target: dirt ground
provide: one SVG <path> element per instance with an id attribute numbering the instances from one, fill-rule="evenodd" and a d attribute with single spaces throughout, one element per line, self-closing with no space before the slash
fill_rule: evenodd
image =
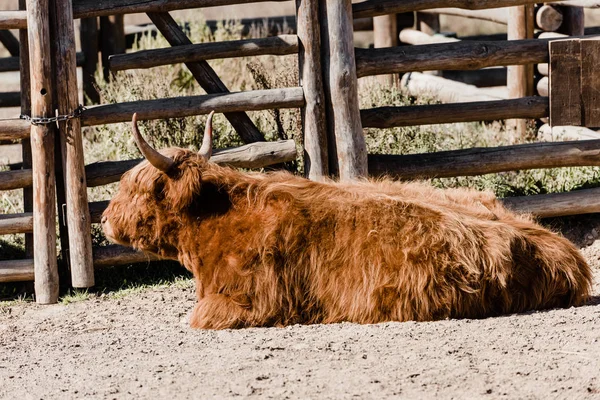
<path id="1" fill-rule="evenodd" d="M 187 326 L 187 315 L 194 303 L 193 283 L 154 288 L 119 298 L 101 297 L 66 305 L 38 306 L 29 302 L 0 307 L 0 398 L 50 399 L 79 398 L 93 399 L 202 398 L 260 397 L 267 398 L 464 398 L 591 399 L 600 397 L 600 217 L 578 217 L 562 227 L 566 236 L 576 241 L 594 269 L 596 280 L 593 300 L 584 307 L 536 312 L 479 320 L 448 320 L 426 323 L 387 323 L 375 325 L 338 324 L 220 331 L 195 331 Z"/>

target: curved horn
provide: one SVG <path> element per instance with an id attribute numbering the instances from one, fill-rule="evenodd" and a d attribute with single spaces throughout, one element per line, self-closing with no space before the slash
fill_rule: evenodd
<path id="1" fill-rule="evenodd" d="M 145 158 L 156 168 L 166 173 L 170 170 L 174 163 L 172 159 L 161 154 L 147 143 L 140 133 L 137 124 L 137 113 L 133 113 L 132 122 L 133 135 L 136 143 L 140 151 Z"/>
<path id="2" fill-rule="evenodd" d="M 206 160 L 208 161 L 212 155 L 213 139 L 213 134 L 212 119 L 215 111 L 211 111 L 209 115 L 206 123 L 204 136 L 202 145 L 198 153 Z"/>

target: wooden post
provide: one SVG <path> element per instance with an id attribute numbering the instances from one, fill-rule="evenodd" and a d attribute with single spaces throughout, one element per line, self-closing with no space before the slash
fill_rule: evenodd
<path id="1" fill-rule="evenodd" d="M 508 40 L 528 39 L 533 38 L 534 20 L 533 5 L 526 5 L 524 6 L 517 6 L 509 8 L 508 31 Z M 507 69 L 507 83 L 509 94 L 509 98 L 518 98 L 533 95 L 533 65 L 520 65 L 518 66 L 509 66 Z M 512 143 L 517 142 L 525 138 L 527 131 L 526 120 L 506 120 L 507 129 L 510 133 Z"/>
<path id="2" fill-rule="evenodd" d="M 59 126 L 65 193 L 67 222 L 69 241 L 69 254 L 72 286 L 78 288 L 86 288 L 94 285 L 94 275 L 92 255 L 91 230 L 91 224 L 88 207 L 84 155 L 81 130 L 81 122 L 79 118 L 75 118 L 59 122 Z M 71 0 L 53 0 L 54 4 L 54 41 L 56 49 L 54 56 L 55 62 L 57 104 L 59 115 L 67 115 L 72 113 L 79 107 L 76 67 L 76 51 Z"/>
<path id="3" fill-rule="evenodd" d="M 558 30 L 561 26 L 563 22 L 563 15 L 561 11 L 557 8 L 551 5 L 547 4 L 543 5 L 537 10 L 535 18 L 537 27 L 544 31 L 548 32 L 552 32 Z"/>
<path id="4" fill-rule="evenodd" d="M 358 96 L 356 66 L 354 50 L 352 6 L 351 0 L 320 0 L 322 16 L 322 38 L 325 34 L 328 39 L 323 41 L 323 57 L 325 90 L 328 106 L 328 123 L 330 132 L 334 138 L 333 142 L 329 141 L 330 155 L 330 167 L 333 172 L 339 172 L 340 179 L 345 181 L 367 176 L 367 152 L 361 123 Z M 331 148 L 335 149 L 337 157 L 337 162 L 331 163 Z"/>
<path id="5" fill-rule="evenodd" d="M 98 54 L 99 50 L 98 46 L 99 40 L 98 22 L 96 17 L 81 19 L 80 32 L 81 49 L 85 56 L 85 61 L 82 67 L 82 75 L 84 98 L 84 104 L 97 104 L 101 101 L 95 85 L 95 74 L 98 67 L 98 63 L 99 59 Z"/>
<path id="6" fill-rule="evenodd" d="M 34 195 L 33 212 L 34 241 L 35 245 L 34 264 L 36 301 L 41 304 L 57 303 L 59 286 L 56 253 L 56 230 L 54 142 L 55 129 L 52 124 L 32 125 L 31 132 L 33 183 L 33 191 Z M 52 75 L 50 51 L 49 12 L 48 0 L 27 0 L 27 12 L 31 89 L 31 111 L 33 117 L 53 117 L 52 102 Z"/>
<path id="7" fill-rule="evenodd" d="M 19 46 L 19 42 L 13 34 L 8 30 L 0 30 L 0 41 L 6 48 L 12 56 L 19 56 L 20 50 Z"/>
<path id="8" fill-rule="evenodd" d="M 323 80 L 320 56 L 321 42 L 319 22 L 318 0 L 296 0 L 297 18 L 297 30 L 299 49 L 299 71 L 300 85 L 303 89 L 306 103 L 302 110 L 302 125 L 304 141 L 304 164 L 305 176 L 312 180 L 322 180 L 329 175 L 327 136 L 327 129 Z"/>
<path id="9" fill-rule="evenodd" d="M 108 59 L 109 56 L 115 54 L 121 54 L 126 52 L 126 47 L 123 15 L 113 15 L 111 16 L 104 16 L 100 17 L 100 27 L 101 45 L 102 63 L 104 78 L 107 82 L 110 78 L 110 73 Z"/>
<path id="10" fill-rule="evenodd" d="M 561 26 L 558 30 L 559 33 L 565 34 L 569 36 L 584 36 L 585 18 L 584 11 L 583 7 L 567 6 L 561 7 L 563 18 L 563 22 Z"/>
<path id="11" fill-rule="evenodd" d="M 432 35 L 440 32 L 440 21 L 439 14 L 427 13 L 417 13 L 416 24 L 416 29 L 429 35 Z"/>
<path id="12" fill-rule="evenodd" d="M 379 16 L 373 18 L 374 43 L 374 47 L 377 48 L 394 47 L 398 45 L 398 35 L 399 35 L 396 16 L 395 14 Z M 392 74 L 388 75 L 381 75 L 376 78 L 382 86 L 392 86 L 397 85 L 399 79 L 397 74 Z"/>
<path id="13" fill-rule="evenodd" d="M 20 29 L 19 34 L 20 58 L 20 96 L 21 114 L 26 115 L 31 115 L 31 93 L 30 72 L 28 34 L 27 29 Z M 32 169 L 31 140 L 28 138 L 21 139 L 22 149 L 22 169 Z M 33 212 L 33 191 L 31 187 L 23 188 L 24 212 Z M 25 254 L 27 258 L 33 258 L 34 251 L 33 238 L 33 233 L 25 233 Z M 26 0 L 19 0 L 19 10 L 26 10 Z"/>

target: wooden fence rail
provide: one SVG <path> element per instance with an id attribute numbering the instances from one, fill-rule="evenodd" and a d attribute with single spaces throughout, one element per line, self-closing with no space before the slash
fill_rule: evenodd
<path id="1" fill-rule="evenodd" d="M 26 11 L 0 11 L 0 30 L 17 29 L 27 29 L 27 15 Z"/>

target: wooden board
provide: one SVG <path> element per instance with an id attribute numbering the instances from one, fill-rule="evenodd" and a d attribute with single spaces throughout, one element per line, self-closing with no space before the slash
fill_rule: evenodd
<path id="1" fill-rule="evenodd" d="M 580 71 L 581 53 L 580 39 L 554 40 L 549 43 L 550 63 L 549 75 L 550 79 L 550 126 L 564 126 L 568 125 L 577 126 L 582 126 L 581 79 Z"/>
<path id="2" fill-rule="evenodd" d="M 600 39 L 595 38 L 583 39 L 580 41 L 581 51 L 581 83 L 581 100 L 583 104 L 582 111 L 582 126 L 593 128 L 600 127 L 600 70 L 598 66 L 600 65 Z"/>

